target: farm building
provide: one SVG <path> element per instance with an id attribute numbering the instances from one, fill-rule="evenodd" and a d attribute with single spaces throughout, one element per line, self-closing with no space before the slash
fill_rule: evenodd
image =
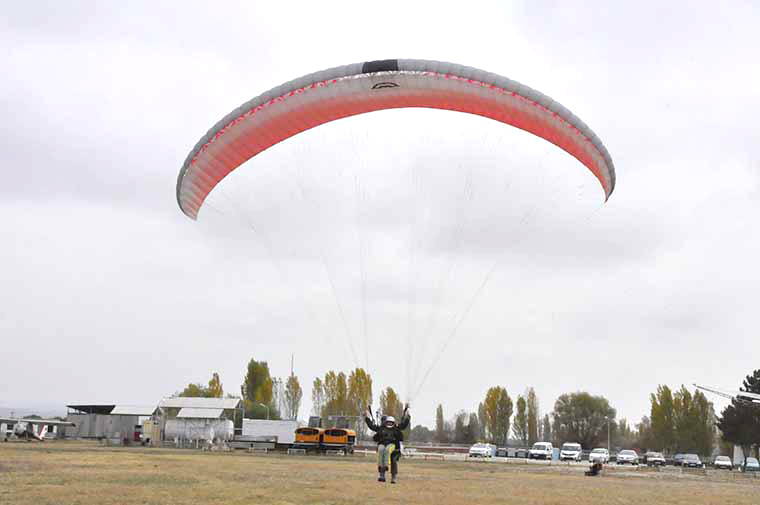
<path id="1" fill-rule="evenodd" d="M 243 413 L 241 400 L 225 398 L 200 398 L 176 397 L 162 400 L 159 405 L 161 416 L 163 439 L 177 442 L 184 441 L 195 441 L 232 440 L 234 433 L 234 422 L 238 419 L 242 420 Z"/>
<path id="2" fill-rule="evenodd" d="M 65 437 L 69 438 L 84 438 L 109 439 L 123 441 L 136 441 L 139 437 L 141 420 L 153 415 L 158 409 L 154 406 L 140 406 L 109 404 L 73 404 L 68 406 L 67 420 L 75 423 L 75 427 L 66 427 Z"/>

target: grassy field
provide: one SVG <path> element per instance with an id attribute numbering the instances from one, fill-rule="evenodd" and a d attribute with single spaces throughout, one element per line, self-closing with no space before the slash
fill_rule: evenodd
<path id="1" fill-rule="evenodd" d="M 485 504 L 547 504 L 640 503 L 705 505 L 732 504 L 760 504 L 760 479 L 672 475 L 638 472 L 608 472 L 607 476 L 594 478 L 584 477 L 580 468 L 534 466 L 518 464 L 417 461 L 402 460 L 400 484 L 378 484 L 372 458 L 359 456 L 345 458 L 314 456 L 258 455 L 243 453 L 209 453 L 187 450 L 100 447 L 94 444 L 78 442 L 53 442 L 49 443 L 0 443 L 0 504 L 55 504 L 223 504 L 402 504 L 459 505 L 464 503 Z"/>

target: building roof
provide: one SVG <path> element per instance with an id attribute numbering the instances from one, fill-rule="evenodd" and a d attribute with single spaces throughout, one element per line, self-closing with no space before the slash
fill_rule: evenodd
<path id="1" fill-rule="evenodd" d="M 223 409 L 196 408 L 186 407 L 180 410 L 176 418 L 208 419 L 219 419 L 223 413 Z"/>
<path id="2" fill-rule="evenodd" d="M 210 398 L 188 397 L 174 397 L 164 399 L 159 403 L 159 407 L 166 408 L 177 408 L 214 409 L 222 409 L 224 410 L 237 409 L 242 400 L 235 398 Z"/>
<path id="3" fill-rule="evenodd" d="M 85 414 L 109 414 L 115 408 L 115 404 L 71 404 L 66 406 L 67 408 L 75 410 Z"/>
<path id="4" fill-rule="evenodd" d="M 110 413 L 112 415 L 120 415 L 143 416 L 152 416 L 155 411 L 157 410 L 157 406 L 144 406 L 122 405 L 116 405 Z"/>

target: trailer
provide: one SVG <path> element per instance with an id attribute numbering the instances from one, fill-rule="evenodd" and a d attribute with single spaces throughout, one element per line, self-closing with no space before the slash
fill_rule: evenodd
<path id="1" fill-rule="evenodd" d="M 242 439 L 265 441 L 275 442 L 278 445 L 292 445 L 296 440 L 295 433 L 299 426 L 298 421 L 292 420 L 273 420 L 243 419 L 242 430 Z"/>

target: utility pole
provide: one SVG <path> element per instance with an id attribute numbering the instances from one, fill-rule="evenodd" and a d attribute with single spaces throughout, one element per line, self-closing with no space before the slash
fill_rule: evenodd
<path id="1" fill-rule="evenodd" d="M 607 424 L 608 438 L 607 443 L 608 441 L 608 452 L 609 454 L 611 449 L 610 444 L 610 419 L 611 418 L 607 417 Z"/>

